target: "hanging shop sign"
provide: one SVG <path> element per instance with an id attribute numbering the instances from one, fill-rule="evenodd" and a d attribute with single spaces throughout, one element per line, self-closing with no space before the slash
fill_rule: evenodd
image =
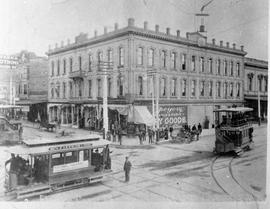
<path id="1" fill-rule="evenodd" d="M 187 123 L 187 106 L 160 106 L 159 109 L 159 121 L 160 127 L 164 127 L 168 126 L 176 128 L 178 128 L 184 124 Z"/>

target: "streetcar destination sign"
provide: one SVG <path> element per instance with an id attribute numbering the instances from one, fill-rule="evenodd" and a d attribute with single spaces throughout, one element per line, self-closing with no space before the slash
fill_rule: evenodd
<path id="1" fill-rule="evenodd" d="M 49 147 L 49 151 L 60 151 L 74 149 L 84 148 L 88 148 L 92 146 L 94 144 L 90 143 L 85 144 L 87 143 L 83 144 L 74 144 L 60 145 L 62 146 L 58 145 L 60 146 Z"/>

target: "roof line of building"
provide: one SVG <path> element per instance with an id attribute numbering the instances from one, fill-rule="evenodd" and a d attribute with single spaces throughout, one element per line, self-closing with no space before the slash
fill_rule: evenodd
<path id="1" fill-rule="evenodd" d="M 236 49 L 234 43 L 232 48 L 229 47 L 229 42 L 227 42 L 227 46 L 220 46 L 215 44 L 215 39 L 212 40 L 212 44 L 208 43 L 202 46 L 198 46 L 198 42 L 188 39 L 188 37 L 185 38 L 180 36 L 180 32 L 178 29 L 176 35 L 170 34 L 170 28 L 167 28 L 166 33 L 160 32 L 158 27 L 156 24 L 156 31 L 150 30 L 147 27 L 147 22 L 145 22 L 144 28 L 139 28 L 134 25 L 134 19 L 132 23 L 132 17 L 128 21 L 128 26 L 118 30 L 118 26 L 115 26 L 115 31 L 107 32 L 107 28 L 104 28 L 104 34 L 97 36 L 97 32 L 95 30 L 95 36 L 91 38 L 88 38 L 86 33 L 81 33 L 75 37 L 75 43 L 70 43 L 69 39 L 67 45 L 64 46 L 63 40 L 60 47 L 56 44 L 56 47 L 52 50 L 49 46 L 49 50 L 46 54 L 50 56 L 71 50 L 81 48 L 92 45 L 109 40 L 115 38 L 130 34 L 134 34 L 161 40 L 163 40 L 175 43 L 180 44 L 197 47 L 234 54 L 244 56 L 247 54 L 243 49 L 243 46 L 241 46 L 241 49 Z M 185 35 L 192 34 L 194 33 L 188 33 Z"/>

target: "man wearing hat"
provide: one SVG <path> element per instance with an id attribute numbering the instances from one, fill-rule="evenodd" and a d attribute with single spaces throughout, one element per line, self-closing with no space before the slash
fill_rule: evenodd
<path id="1" fill-rule="evenodd" d="M 125 182 L 129 182 L 130 177 L 130 173 L 131 167 L 132 166 L 130 162 L 128 157 L 126 157 L 126 160 L 124 164 L 125 178 Z"/>

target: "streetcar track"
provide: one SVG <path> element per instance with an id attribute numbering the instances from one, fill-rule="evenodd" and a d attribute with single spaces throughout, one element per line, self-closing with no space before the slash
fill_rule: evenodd
<path id="1" fill-rule="evenodd" d="M 241 185 L 234 175 L 232 169 L 232 163 L 235 158 L 236 157 L 232 157 L 228 162 L 228 165 L 226 166 L 221 167 L 224 168 L 228 168 L 229 172 L 230 175 L 233 182 L 234 183 L 238 185 L 242 190 L 250 196 L 251 196 L 254 201 L 256 205 L 256 208 L 259 208 L 257 200 L 257 197 L 251 192 Z M 219 170 L 222 168 L 216 169 L 214 169 L 214 165 L 216 164 L 218 159 L 220 159 L 220 156 L 216 156 L 212 162 L 210 167 L 211 171 L 211 175 L 215 182 L 218 187 L 227 195 L 233 199 L 237 201 L 237 199 L 227 191 L 226 190 L 221 184 L 218 180 L 214 173 L 214 171 Z M 227 162 L 224 160 L 220 162 Z"/>

